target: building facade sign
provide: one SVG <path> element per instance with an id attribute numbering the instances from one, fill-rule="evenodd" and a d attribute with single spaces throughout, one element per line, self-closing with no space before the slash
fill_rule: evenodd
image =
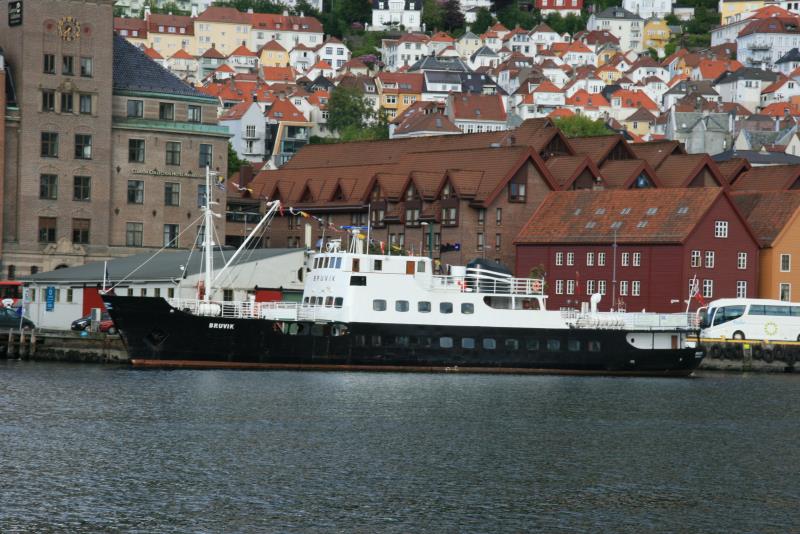
<path id="1" fill-rule="evenodd" d="M 23 19 L 23 4 L 22 0 L 11 0 L 8 5 L 8 24 L 10 27 L 22 25 Z"/>
<path id="2" fill-rule="evenodd" d="M 173 177 L 177 177 L 196 178 L 201 176 L 192 174 L 191 171 L 185 173 L 178 171 L 167 171 L 155 169 L 150 170 L 142 169 L 132 169 L 130 174 L 137 175 L 147 175 L 154 176 Z"/>

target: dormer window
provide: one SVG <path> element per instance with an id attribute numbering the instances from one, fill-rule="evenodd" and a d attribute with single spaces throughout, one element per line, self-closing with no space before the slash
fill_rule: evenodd
<path id="1" fill-rule="evenodd" d="M 411 183 L 406 191 L 405 199 L 408 201 L 409 200 L 414 200 L 416 197 L 416 190 L 413 183 L 412 184 Z"/>
<path id="2" fill-rule="evenodd" d="M 447 183 L 444 187 L 441 194 L 441 199 L 446 200 L 444 199 L 448 199 L 451 197 L 452 193 L 451 187 L 449 183 Z"/>

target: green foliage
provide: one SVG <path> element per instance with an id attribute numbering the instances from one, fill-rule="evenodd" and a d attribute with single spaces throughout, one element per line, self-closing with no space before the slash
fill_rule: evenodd
<path id="1" fill-rule="evenodd" d="M 190 15 L 190 12 L 185 10 L 181 9 L 179 5 L 174 1 L 165 3 L 163 6 L 159 7 L 157 2 L 154 0 L 149 0 L 144 4 L 149 6 L 151 13 L 164 14 L 171 13 L 174 15 L 181 15 L 186 16 Z"/>
<path id="2" fill-rule="evenodd" d="M 443 28 L 443 14 L 444 12 L 437 0 L 423 0 L 423 5 L 421 21 L 425 26 L 428 31 L 436 31 Z"/>
<path id="3" fill-rule="evenodd" d="M 651 47 L 648 47 L 647 52 L 650 56 L 650 57 L 656 61 L 659 61 L 659 58 L 657 50 Z"/>
<path id="4" fill-rule="evenodd" d="M 674 40 L 670 40 L 665 46 L 664 52 L 666 57 L 670 56 L 677 51 L 678 45 L 678 43 Z"/>
<path id="5" fill-rule="evenodd" d="M 229 141 L 228 146 L 228 176 L 232 175 L 235 173 L 239 172 L 241 165 L 246 163 L 246 161 L 240 159 L 238 156 L 231 143 Z"/>
<path id="6" fill-rule="evenodd" d="M 484 8 L 480 8 L 476 14 L 476 18 L 475 22 L 471 25 L 470 30 L 477 35 L 484 33 L 495 23 L 494 19 L 488 9 Z"/>
<path id="7" fill-rule="evenodd" d="M 545 22 L 555 31 L 560 34 L 568 33 L 573 36 L 575 33 L 586 29 L 586 21 L 589 19 L 582 16 L 577 16 L 571 13 L 564 17 L 563 17 L 558 13 L 551 13 L 545 18 Z"/>
<path id="8" fill-rule="evenodd" d="M 676 26 L 681 25 L 681 22 L 679 18 L 672 13 L 670 13 L 666 15 L 665 20 L 666 24 L 672 26 Z"/>
<path id="9" fill-rule="evenodd" d="M 346 44 L 351 51 L 354 58 L 366 55 L 377 55 L 381 44 L 381 40 L 387 35 L 383 32 L 367 32 L 361 31 L 359 32 L 354 32 L 347 37 Z"/>
<path id="10" fill-rule="evenodd" d="M 442 8 L 442 19 L 443 29 L 446 31 L 451 32 L 457 29 L 463 28 L 465 25 L 465 19 L 461 9 L 459 0 L 446 0 Z"/>
<path id="11" fill-rule="evenodd" d="M 233 7 L 242 12 L 246 12 L 248 9 L 252 9 L 256 13 L 281 13 L 285 8 L 280 2 L 273 2 L 266 0 L 218 0 L 213 3 L 214 6 L 229 7 Z"/>
<path id="12" fill-rule="evenodd" d="M 587 117 L 579 115 L 574 116 L 559 118 L 554 121 L 557 127 L 569 138 L 580 137 L 588 137 L 608 135 L 614 133 L 606 127 L 602 120 L 592 120 Z"/>
<path id="13" fill-rule="evenodd" d="M 497 12 L 497 17 L 498 21 L 508 28 L 512 29 L 519 25 L 522 28 L 530 30 L 541 21 L 539 11 L 533 12 L 524 11 L 517 8 L 516 5 L 511 5 Z"/>
<path id="14" fill-rule="evenodd" d="M 328 105 L 329 115 L 327 122 L 327 126 L 333 131 L 338 132 L 341 136 L 347 129 L 352 136 L 352 130 L 364 129 L 374 114 L 367 101 L 360 90 L 353 88 L 340 86 L 333 89 Z"/>

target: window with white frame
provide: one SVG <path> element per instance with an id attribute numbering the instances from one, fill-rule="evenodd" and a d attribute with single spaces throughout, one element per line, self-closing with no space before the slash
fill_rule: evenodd
<path id="1" fill-rule="evenodd" d="M 559 266 L 563 265 L 563 259 L 564 253 L 562 252 L 556 252 L 555 257 L 555 265 Z"/>
<path id="2" fill-rule="evenodd" d="M 639 252 L 634 252 L 633 255 L 633 266 L 640 266 L 641 264 L 641 253 Z"/>
<path id="3" fill-rule="evenodd" d="M 780 254 L 780 272 L 789 272 L 791 269 L 791 254 Z"/>
<path id="4" fill-rule="evenodd" d="M 745 252 L 739 252 L 737 258 L 737 268 L 740 270 L 745 270 L 747 267 L 747 253 Z"/>
<path id="5" fill-rule="evenodd" d="M 566 257 L 567 259 L 567 263 L 566 261 L 567 266 L 573 266 L 574 264 L 574 253 L 572 252 L 568 252 Z"/>
<path id="6" fill-rule="evenodd" d="M 631 284 L 631 295 L 634 296 L 639 296 L 640 294 L 641 286 L 641 282 L 639 281 L 632 281 Z"/>
<path id="7" fill-rule="evenodd" d="M 605 280 L 599 280 L 598 283 L 598 293 L 601 295 L 606 295 L 606 289 L 607 285 Z"/>
<path id="8" fill-rule="evenodd" d="M 567 290 L 568 291 L 566 291 L 568 295 L 573 295 L 575 290 L 575 281 L 573 280 L 567 280 L 567 285 L 566 283 Z"/>
<path id="9" fill-rule="evenodd" d="M 592 252 L 587 252 L 586 255 L 586 265 L 589 266 L 593 266 L 594 264 L 594 253 Z"/>
<path id="10" fill-rule="evenodd" d="M 606 264 L 606 253 L 604 252 L 598 252 L 597 257 L 597 265 L 600 266 L 605 266 Z"/>
<path id="11" fill-rule="evenodd" d="M 702 286 L 702 296 L 705 298 L 713 298 L 713 280 L 708 279 L 704 279 Z"/>
<path id="12" fill-rule="evenodd" d="M 595 281 L 593 280 L 587 280 L 586 283 L 586 294 L 591 296 L 594 292 L 595 286 Z"/>
<path id="13" fill-rule="evenodd" d="M 628 294 L 628 281 L 620 281 L 619 290 L 620 297 L 621 296 L 627 296 Z"/>
<path id="14" fill-rule="evenodd" d="M 629 265 L 630 253 L 624 251 L 621 255 L 621 265 L 623 266 L 627 266 Z"/>
<path id="15" fill-rule="evenodd" d="M 715 221 L 715 238 L 728 238 L 728 221 Z"/>
<path id="16" fill-rule="evenodd" d="M 691 253 L 691 267 L 700 267 L 701 265 L 701 251 L 699 250 L 692 250 Z"/>
<path id="17" fill-rule="evenodd" d="M 564 288 L 564 281 L 562 280 L 556 280 L 555 289 L 555 293 L 561 295 L 559 294 L 563 294 Z"/>
<path id="18" fill-rule="evenodd" d="M 715 252 L 713 251 L 706 251 L 705 254 L 705 267 L 708 268 L 712 268 L 714 267 L 715 259 Z"/>
<path id="19" fill-rule="evenodd" d="M 736 297 L 739 298 L 746 298 L 747 296 L 747 282 L 745 281 L 737 281 L 736 286 Z"/>

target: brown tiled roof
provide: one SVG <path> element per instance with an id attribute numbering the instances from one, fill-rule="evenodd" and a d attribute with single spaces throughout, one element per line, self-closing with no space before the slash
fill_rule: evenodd
<path id="1" fill-rule="evenodd" d="M 615 134 L 611 135 L 591 137 L 573 138 L 568 141 L 577 154 L 583 154 L 588 155 L 593 162 L 598 165 L 602 165 L 613 149 L 618 146 L 623 146 L 628 152 L 631 158 L 635 157 L 628 144 L 621 135 Z"/>
<path id="2" fill-rule="evenodd" d="M 661 183 L 658 179 L 657 173 L 652 168 L 645 160 L 635 159 L 629 160 L 610 160 L 605 162 L 600 169 L 605 183 L 608 188 L 617 189 L 627 189 L 632 187 L 636 179 L 643 173 L 647 174 L 655 187 L 661 187 Z"/>
<path id="3" fill-rule="evenodd" d="M 547 167 L 552 174 L 554 179 L 562 189 L 568 188 L 572 183 L 584 170 L 588 168 L 595 178 L 600 176 L 600 171 L 587 155 L 577 155 L 575 156 L 558 156 L 548 159 L 546 163 Z"/>
<path id="4" fill-rule="evenodd" d="M 750 226 L 762 247 L 769 247 L 788 224 L 800 207 L 800 191 L 766 191 L 762 192 L 735 192 L 731 194 L 731 198 Z"/>
<path id="5" fill-rule="evenodd" d="M 616 238 L 617 243 L 681 243 L 687 238 L 716 200 L 725 194 L 718 188 L 686 188 L 673 190 L 668 196 L 658 189 L 588 191 L 557 191 L 549 194 L 516 238 L 515 242 L 520 244 L 559 243 L 611 243 Z"/>
<path id="6" fill-rule="evenodd" d="M 399 135 L 408 134 L 414 132 L 436 132 L 440 134 L 452 133 L 453 134 L 461 134 L 462 132 L 446 115 L 439 113 L 415 113 L 406 117 L 397 127 L 395 131 L 395 135 Z"/>
<path id="7" fill-rule="evenodd" d="M 657 170 L 666 157 L 675 154 L 685 154 L 680 142 L 676 141 L 660 141 L 658 142 L 639 143 L 630 145 L 630 148 L 637 158 L 646 160 L 650 166 Z"/>
<path id="8" fill-rule="evenodd" d="M 727 185 L 716 164 L 707 154 L 682 154 L 668 156 L 657 169 L 658 176 L 663 187 L 674 188 L 688 187 L 692 180 L 699 175 L 704 168 L 708 168 L 720 186 L 727 186 Z"/>
<path id="9" fill-rule="evenodd" d="M 199 15 L 196 19 L 198 21 L 203 21 L 219 23 L 244 24 L 250 25 L 250 16 L 246 13 L 241 12 L 235 8 L 231 7 L 227 7 L 211 6 L 201 13 Z"/>
<path id="10" fill-rule="evenodd" d="M 507 115 L 503 105 L 502 98 L 499 94 L 489 95 L 470 93 L 461 93 L 453 96 L 453 106 L 452 110 L 453 118 L 457 120 L 492 121 L 502 122 L 506 120 Z"/>
<path id="11" fill-rule="evenodd" d="M 729 184 L 733 184 L 742 172 L 749 170 L 751 166 L 748 160 L 744 158 L 734 158 L 727 161 L 721 162 L 717 162 L 720 171 Z"/>
<path id="12" fill-rule="evenodd" d="M 557 130 L 548 119 L 532 119 L 524 122 L 515 131 L 501 131 L 457 136 L 453 135 L 434 136 L 419 138 L 312 145 L 306 145 L 288 162 L 284 165 L 283 169 L 314 168 L 336 166 L 349 166 L 358 161 L 363 165 L 388 164 L 396 163 L 403 154 L 415 152 L 457 150 L 468 151 L 474 149 L 488 147 L 494 143 L 531 146 L 540 151 Z"/>
<path id="13" fill-rule="evenodd" d="M 649 111 L 644 108 L 640 108 L 625 119 L 626 122 L 635 121 L 651 122 L 654 123 L 657 117 Z"/>
<path id="14" fill-rule="evenodd" d="M 777 165 L 773 166 L 762 166 L 754 167 L 739 176 L 732 186 L 735 191 L 776 191 L 794 189 L 800 187 L 800 165 Z"/>

